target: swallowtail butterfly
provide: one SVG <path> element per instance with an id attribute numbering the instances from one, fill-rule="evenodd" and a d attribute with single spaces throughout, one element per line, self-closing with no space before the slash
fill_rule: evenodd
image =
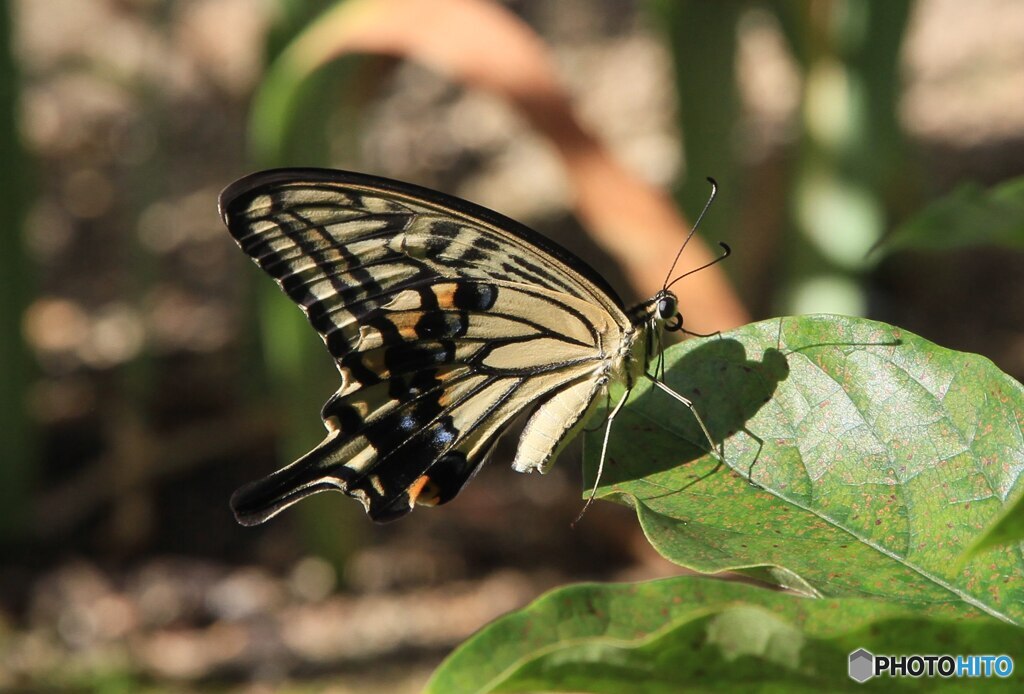
<path id="1" fill-rule="evenodd" d="M 341 374 L 341 385 L 321 409 L 328 436 L 317 447 L 285 468 L 239 489 L 230 501 L 238 521 L 246 525 L 261 523 L 308 495 L 325 490 L 341 491 L 361 501 L 373 521 L 397 520 L 416 506 L 449 502 L 487 459 L 503 431 L 522 414 L 526 419 L 512 467 L 519 472 L 546 471 L 560 449 L 613 381 L 623 383 L 625 392 L 607 415 L 602 465 L 612 422 L 639 378 L 646 376 L 692 410 L 690 402 L 664 385 L 649 368 L 660 352 L 661 330 L 680 330 L 682 323 L 669 279 L 654 297 L 628 310 L 605 280 L 576 256 L 525 226 L 480 206 L 417 186 L 363 174 L 321 169 L 280 169 L 253 174 L 230 185 L 220 196 L 220 215 L 236 242 L 302 309 L 324 341 Z M 712 449 L 711 436 L 696 416 Z"/>

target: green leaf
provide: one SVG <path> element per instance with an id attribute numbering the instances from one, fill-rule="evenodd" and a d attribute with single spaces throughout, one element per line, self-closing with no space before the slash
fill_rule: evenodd
<path id="1" fill-rule="evenodd" d="M 938 606 L 888 603 L 864 599 L 808 599 L 737 583 L 698 577 L 680 577 L 636 584 L 582 584 L 555 590 L 521 610 L 502 617 L 466 641 L 434 673 L 426 692 L 564 691 L 611 692 L 634 691 L 641 682 L 644 692 L 676 692 L 691 689 L 734 691 L 738 688 L 789 691 L 834 691 L 861 687 L 847 676 L 848 654 L 859 648 L 886 655 L 921 653 L 1011 654 L 1018 663 L 1024 651 L 1020 630 L 963 605 Z M 883 680 L 888 687 L 933 688 L 934 680 Z M 1009 689 L 1013 680 L 984 682 Z"/>
<path id="2" fill-rule="evenodd" d="M 889 251 L 910 248 L 929 250 L 942 250 L 974 245 L 992 245 L 1024 248 L 1024 177 L 1018 177 L 987 190 L 974 183 L 962 185 L 949 194 L 931 203 L 915 216 L 898 227 L 884 242 Z"/>
<path id="3" fill-rule="evenodd" d="M 273 60 L 253 97 L 249 126 L 249 145 L 252 158 L 263 166 L 280 166 L 287 162 L 318 163 L 329 155 L 325 124 L 331 117 L 346 110 L 346 100 L 359 101 L 363 96 L 357 78 L 366 60 L 352 54 L 352 41 L 373 14 L 380 11 L 379 4 L 368 0 L 344 0 L 333 4 L 295 36 Z M 349 114 L 347 130 L 353 130 L 354 113 Z"/>
<path id="4" fill-rule="evenodd" d="M 1011 544 L 1020 544 L 1024 539 L 1024 496 L 1020 496 L 1012 505 L 1008 506 L 1005 510 L 975 541 L 966 553 L 965 560 L 993 548 Z"/>
<path id="5" fill-rule="evenodd" d="M 1014 623 L 1024 620 L 1024 568 L 1018 547 L 1003 547 L 960 566 L 961 555 L 1020 492 L 1024 452 L 1024 389 L 983 357 L 944 349 L 900 329 L 867 320 L 828 316 L 765 320 L 713 338 L 689 341 L 667 351 L 668 385 L 693 401 L 716 441 L 724 441 L 724 467 L 706 453 L 707 444 L 691 413 L 663 393 L 643 384 L 615 421 L 598 495 L 633 506 L 648 540 L 664 557 L 700 572 L 749 571 L 800 591 L 830 597 L 868 597 L 935 604 L 963 601 Z M 586 468 L 592 480 L 602 431 L 587 438 Z"/>

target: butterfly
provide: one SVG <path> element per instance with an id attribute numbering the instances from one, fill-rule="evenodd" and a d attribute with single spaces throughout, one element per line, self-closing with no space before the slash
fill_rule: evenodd
<path id="1" fill-rule="evenodd" d="M 611 426 L 637 381 L 644 376 L 692 410 L 715 454 L 711 435 L 689 400 L 663 384 L 662 332 L 683 329 L 672 284 L 670 270 L 661 292 L 628 309 L 604 278 L 580 259 L 542 235 L 506 217 L 469 202 L 417 186 L 365 174 L 323 169 L 279 169 L 252 174 L 228 186 L 219 197 L 220 215 L 239 247 L 297 303 L 324 341 L 340 372 L 341 385 L 321 409 L 327 436 L 317 447 L 286 467 L 240 488 L 231 498 L 232 509 L 242 525 L 260 524 L 303 498 L 323 490 L 338 490 L 360 501 L 373 521 L 386 522 L 404 516 L 416 505 L 438 505 L 450 501 L 483 465 L 503 432 L 519 418 L 526 418 L 512 466 L 518 472 L 546 472 L 560 450 L 616 381 L 625 391 L 607 413 L 598 477 L 604 462 Z"/>

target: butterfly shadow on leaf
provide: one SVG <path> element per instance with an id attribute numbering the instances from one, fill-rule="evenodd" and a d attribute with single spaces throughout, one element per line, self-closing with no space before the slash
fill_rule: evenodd
<path id="1" fill-rule="evenodd" d="M 691 411 L 658 389 L 650 388 L 632 399 L 614 422 L 608 454 L 597 496 L 620 491 L 622 486 L 640 480 L 663 488 L 664 493 L 673 493 L 712 474 L 727 472 L 721 462 L 709 453 L 707 440 Z M 759 438 L 745 426 L 773 396 L 779 383 L 788 377 L 789 369 L 785 355 L 777 349 L 767 349 L 760 361 L 748 359 L 744 345 L 733 339 L 711 338 L 677 358 L 666 371 L 666 383 L 673 390 L 691 400 L 705 423 L 727 467 L 745 470 L 753 463 L 745 455 L 743 462 L 731 456 L 729 441 L 737 432 L 744 432 L 756 442 Z M 600 442 L 599 433 L 588 435 L 585 445 L 584 467 L 588 488 L 593 482 Z M 667 476 L 659 473 L 674 472 Z"/>

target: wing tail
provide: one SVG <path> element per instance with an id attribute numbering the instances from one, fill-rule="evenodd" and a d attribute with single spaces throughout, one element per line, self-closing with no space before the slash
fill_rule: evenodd
<path id="1" fill-rule="evenodd" d="M 345 492 L 356 472 L 343 464 L 337 438 L 333 433 L 315 448 L 286 467 L 258 480 L 248 483 L 234 492 L 230 500 L 230 506 L 238 522 L 243 525 L 250 526 L 261 524 L 302 499 L 318 492 L 332 490 Z"/>

